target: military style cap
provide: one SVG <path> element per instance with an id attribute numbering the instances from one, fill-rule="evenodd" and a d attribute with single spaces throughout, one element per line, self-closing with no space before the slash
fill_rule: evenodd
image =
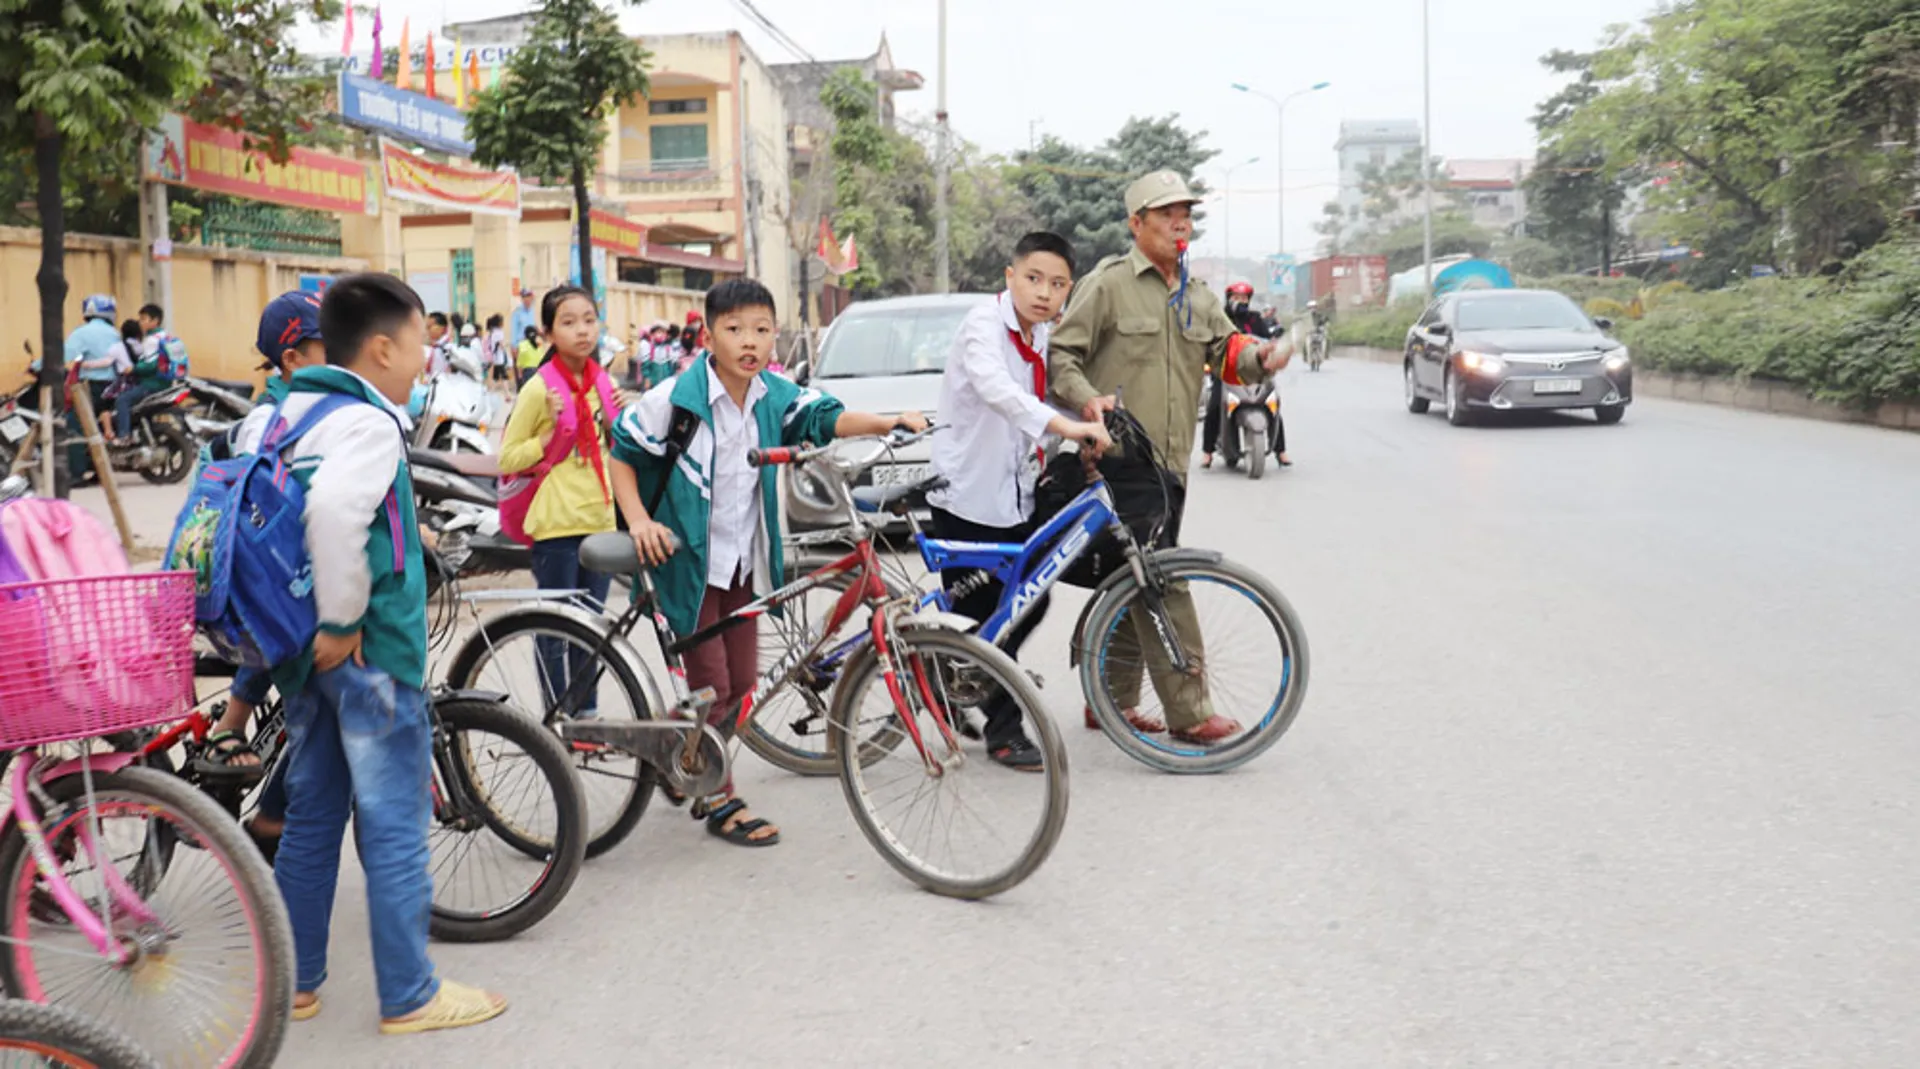
<path id="1" fill-rule="evenodd" d="M 1197 203 L 1200 199 L 1193 195 L 1184 179 L 1170 169 L 1150 173 L 1136 180 L 1127 188 L 1125 196 L 1128 215 L 1136 215 L 1145 210 L 1183 203 Z"/>

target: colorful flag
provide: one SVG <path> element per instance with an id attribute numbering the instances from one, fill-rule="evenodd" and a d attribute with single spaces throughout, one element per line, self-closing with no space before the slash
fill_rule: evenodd
<path id="1" fill-rule="evenodd" d="M 397 52 L 396 85 L 403 89 L 411 89 L 413 77 L 410 50 L 410 18 L 403 18 L 403 28 Z"/>
<path id="2" fill-rule="evenodd" d="M 346 7 L 343 37 L 341 48 L 342 56 L 350 55 L 353 37 L 353 3 L 349 0 Z"/>
<path id="3" fill-rule="evenodd" d="M 481 86 L 478 59 L 478 48 L 469 54 L 467 67 L 471 82 L 471 91 L 476 94 L 481 90 Z"/>
<path id="4" fill-rule="evenodd" d="M 853 234 L 849 234 L 843 244 L 841 251 L 841 263 L 839 267 L 839 273 L 844 274 L 856 271 L 859 267 L 859 258 Z"/>
<path id="5" fill-rule="evenodd" d="M 433 37 L 431 31 L 426 34 L 425 55 L 425 68 L 424 91 L 427 96 L 437 98 L 435 73 L 436 65 L 436 60 Z"/>
<path id="6" fill-rule="evenodd" d="M 835 248 L 832 240 L 829 220 L 824 215 L 820 220 L 820 232 L 819 239 L 815 252 L 824 262 L 831 266 L 835 258 Z"/>
<path id="7" fill-rule="evenodd" d="M 489 75 L 489 88 L 493 88 L 498 86 L 501 74 L 502 63 L 496 62 L 496 64 L 490 68 Z"/>
<path id="8" fill-rule="evenodd" d="M 460 37 L 456 37 L 456 42 L 452 67 L 455 82 L 454 93 L 454 103 L 457 108 L 465 109 L 467 105 L 467 87 L 464 73 L 459 60 L 462 50 Z"/>
<path id="9" fill-rule="evenodd" d="M 377 6 L 372 30 L 373 48 L 373 54 L 371 63 L 370 76 L 376 80 L 382 79 L 384 74 L 384 53 L 382 43 L 382 20 L 381 9 Z"/>

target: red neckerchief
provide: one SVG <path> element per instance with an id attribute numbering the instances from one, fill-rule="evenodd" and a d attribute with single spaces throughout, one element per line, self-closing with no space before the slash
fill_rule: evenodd
<path id="1" fill-rule="evenodd" d="M 556 357 L 552 362 L 573 396 L 576 415 L 575 447 L 591 465 L 599 479 L 603 492 L 603 500 L 611 502 L 599 439 L 599 425 L 589 401 L 596 375 L 606 374 L 597 361 L 590 357 L 587 362 L 585 373 L 576 379 L 564 362 Z M 581 433 L 584 423 L 585 434 Z"/>
<path id="2" fill-rule="evenodd" d="M 1031 372 L 1034 394 L 1043 402 L 1047 400 L 1047 368 L 1044 354 L 1037 352 L 1029 343 L 1024 340 L 1018 328 L 1009 328 L 1008 333 L 1020 356 L 1029 366 Z"/>

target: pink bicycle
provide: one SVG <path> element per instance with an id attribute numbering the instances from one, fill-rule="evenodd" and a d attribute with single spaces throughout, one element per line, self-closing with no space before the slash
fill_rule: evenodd
<path id="1" fill-rule="evenodd" d="M 177 777 L 133 765 L 138 753 L 95 753 L 85 741 L 162 724 L 186 715 L 193 697 L 193 573 L 175 572 L 0 584 L 0 747 L 7 769 L 8 809 L 0 825 L 0 983 L 12 997 L 63 1007 L 118 1029 L 165 1066 L 267 1067 L 277 1057 L 291 1010 L 294 954 L 290 924 L 270 871 L 229 813 Z"/>

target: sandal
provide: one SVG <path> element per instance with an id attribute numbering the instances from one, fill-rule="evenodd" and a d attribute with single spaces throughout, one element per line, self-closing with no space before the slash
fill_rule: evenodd
<path id="1" fill-rule="evenodd" d="M 1204 745 L 1210 745 L 1224 741 L 1240 733 L 1244 730 L 1238 722 L 1225 716 L 1216 714 L 1206 721 L 1192 728 L 1169 731 L 1170 738 L 1176 741 Z"/>
<path id="2" fill-rule="evenodd" d="M 292 1019 L 298 1021 L 308 1020 L 317 1016 L 321 1008 L 321 1001 L 317 993 L 303 992 L 297 992 L 291 1012 Z M 312 994 L 312 1000 L 304 1004 L 298 1001 L 301 994 Z"/>
<path id="3" fill-rule="evenodd" d="M 426 1005 L 408 1016 L 381 1020 L 380 1031 L 384 1034 L 411 1034 L 469 1026 L 485 1022 L 503 1014 L 507 1008 L 507 1001 L 501 996 L 449 980 L 443 980 L 438 991 Z"/>
<path id="4" fill-rule="evenodd" d="M 765 847 L 779 843 L 781 836 L 777 828 L 769 835 L 758 838 L 753 837 L 753 832 L 773 826 L 767 820 L 759 818 L 738 821 L 737 815 L 747 808 L 746 802 L 735 796 L 716 807 L 708 807 L 703 803 L 695 806 L 692 814 L 695 819 L 705 819 L 709 833 L 730 843 L 751 847 Z"/>
<path id="5" fill-rule="evenodd" d="M 264 768 L 258 756 L 249 748 L 243 731 L 221 730 L 208 735 L 201 753 L 193 762 L 195 770 L 201 774 L 226 781 L 257 782 L 264 774 Z"/>
<path id="6" fill-rule="evenodd" d="M 1125 718 L 1134 731 L 1143 734 L 1158 734 L 1167 730 L 1165 723 L 1158 718 L 1139 712 L 1137 708 L 1125 709 Z M 1085 725 L 1088 730 L 1102 730 L 1101 724 L 1089 706 L 1088 706 L 1085 710 Z"/>

